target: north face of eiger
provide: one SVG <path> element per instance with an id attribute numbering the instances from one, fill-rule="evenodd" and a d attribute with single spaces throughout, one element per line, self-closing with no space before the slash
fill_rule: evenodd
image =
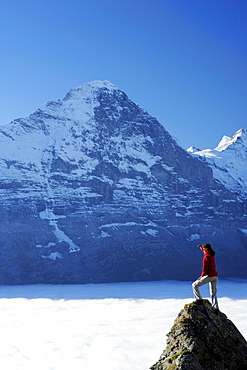
<path id="1" fill-rule="evenodd" d="M 70 90 L 62 101 L 49 102 L 25 119 L 18 119 L 0 128 L 0 192 L 1 196 L 0 241 L 0 284 L 55 283 L 81 283 L 169 279 L 194 280 L 201 256 L 194 245 L 210 242 L 219 253 L 217 263 L 220 276 L 247 277 L 245 263 L 247 256 L 246 201 L 216 180 L 210 166 L 183 150 L 156 119 L 128 98 L 126 94 L 108 81 L 94 81 Z"/>

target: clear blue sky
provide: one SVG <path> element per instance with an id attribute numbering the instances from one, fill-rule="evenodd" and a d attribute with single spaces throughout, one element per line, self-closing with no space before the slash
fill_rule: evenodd
<path id="1" fill-rule="evenodd" d="M 247 128 L 247 0 L 241 0 L 9 0 L 0 2 L 0 124 L 5 124 L 16 118 L 26 117 L 47 101 L 62 99 L 70 88 L 98 79 L 110 81 L 126 92 L 129 97 L 158 119 L 185 149 L 194 144 L 202 149 L 215 147 L 223 135 L 231 136 L 240 128 Z"/>

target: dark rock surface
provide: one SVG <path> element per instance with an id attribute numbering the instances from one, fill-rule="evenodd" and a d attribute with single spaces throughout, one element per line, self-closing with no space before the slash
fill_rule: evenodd
<path id="1" fill-rule="evenodd" d="M 200 305 L 194 302 L 185 306 L 176 319 L 173 326 L 167 336 L 167 346 L 157 363 L 150 368 L 152 370 L 247 370 L 247 342 L 233 323 L 220 311 L 216 314 L 208 300 L 203 300 L 203 304 Z"/>

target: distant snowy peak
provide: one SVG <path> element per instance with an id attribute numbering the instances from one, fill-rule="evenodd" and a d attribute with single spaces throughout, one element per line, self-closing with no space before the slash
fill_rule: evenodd
<path id="1" fill-rule="evenodd" d="M 190 147 L 187 151 L 192 155 L 198 156 L 202 160 L 207 162 L 211 167 L 213 171 L 214 177 L 230 190 L 246 198 L 247 196 L 247 168 L 246 164 L 247 160 L 247 129 L 240 129 L 231 137 L 223 136 L 217 147 L 213 149 L 196 150 L 194 147 Z"/>
<path id="2" fill-rule="evenodd" d="M 190 147 L 186 150 L 190 153 L 195 153 L 200 151 L 200 149 L 196 147 L 192 146 Z"/>
<path id="3" fill-rule="evenodd" d="M 218 152 L 223 152 L 229 149 L 232 151 L 233 149 L 237 151 L 239 151 L 241 147 L 242 148 L 247 151 L 247 130 L 245 129 L 240 129 L 231 137 L 224 135 L 219 143 L 215 149 L 205 149 L 201 150 L 193 146 L 193 147 L 188 147 L 187 152 L 201 156 L 209 158 L 215 157 L 219 157 L 222 155 Z"/>
<path id="4" fill-rule="evenodd" d="M 231 146 L 232 140 L 232 138 L 228 136 L 224 135 L 218 145 L 215 149 L 216 150 L 220 151 L 225 150 L 230 144 Z"/>
<path id="5" fill-rule="evenodd" d="M 247 130 L 243 129 L 239 129 L 232 137 L 225 136 L 224 135 L 216 148 L 214 150 L 221 151 L 225 150 L 233 144 L 237 142 L 240 143 L 242 142 L 247 145 Z"/>

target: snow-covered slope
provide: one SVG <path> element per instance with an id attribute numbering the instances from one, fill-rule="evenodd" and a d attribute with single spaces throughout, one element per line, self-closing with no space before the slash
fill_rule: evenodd
<path id="1" fill-rule="evenodd" d="M 126 94 L 108 81 L 94 81 L 70 90 L 62 101 L 48 102 L 28 117 L 16 120 L 0 128 L 0 213 L 0 283 L 75 283 L 167 279 L 194 279 L 195 266 L 200 266 L 200 256 L 195 244 L 206 242 L 217 244 L 224 257 L 219 267 L 224 276 L 246 276 L 243 256 L 247 257 L 246 244 L 246 203 L 214 179 L 211 167 L 183 150 L 157 120 L 128 98 Z M 224 271 L 230 260 L 232 265 Z M 234 246 L 234 258 L 231 252 Z"/>
<path id="2" fill-rule="evenodd" d="M 220 142 L 216 148 L 212 150 L 210 149 L 201 150 L 193 148 L 189 148 L 188 151 L 192 153 L 208 163 L 211 167 L 213 171 L 214 177 L 230 190 L 242 197 L 247 198 L 247 129 L 240 129 L 232 136 L 234 137 L 223 136 Z"/>

